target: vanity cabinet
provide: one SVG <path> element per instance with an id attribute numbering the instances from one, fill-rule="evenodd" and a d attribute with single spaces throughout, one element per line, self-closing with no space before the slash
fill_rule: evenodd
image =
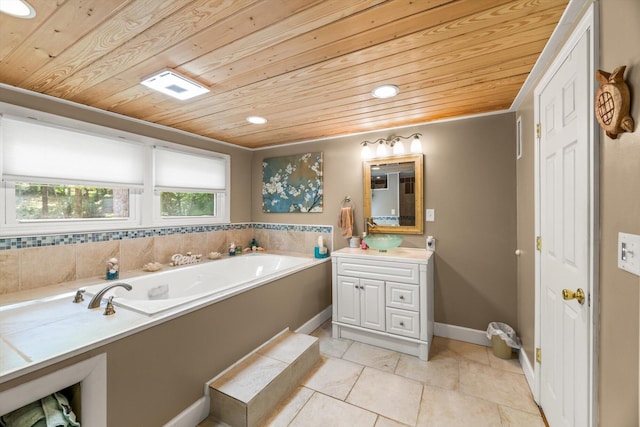
<path id="1" fill-rule="evenodd" d="M 351 248 L 345 248 L 332 253 L 332 269 L 333 311 L 332 332 L 334 337 L 351 339 L 417 356 L 426 361 L 433 335 L 433 276 L 432 253 L 422 249 L 406 248 L 397 248 L 384 252 Z"/>
<path id="2" fill-rule="evenodd" d="M 337 292 L 339 301 L 337 319 L 342 323 L 359 326 L 375 330 L 385 331 L 385 282 L 377 280 L 354 278 L 356 277 L 339 276 L 337 280 Z"/>

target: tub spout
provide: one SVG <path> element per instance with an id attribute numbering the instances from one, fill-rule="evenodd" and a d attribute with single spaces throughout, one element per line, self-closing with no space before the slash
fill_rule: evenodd
<path id="1" fill-rule="evenodd" d="M 95 294 L 89 303 L 88 308 L 91 309 L 99 307 L 101 302 L 102 298 L 106 292 L 113 288 L 118 287 L 122 287 L 129 291 L 132 289 L 131 285 L 125 283 L 119 282 L 120 283 L 111 284 L 105 287 Z"/>

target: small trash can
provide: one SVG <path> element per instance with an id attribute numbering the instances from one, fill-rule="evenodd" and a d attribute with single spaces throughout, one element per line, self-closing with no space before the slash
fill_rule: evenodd
<path id="1" fill-rule="evenodd" d="M 491 322 L 488 326 L 486 333 L 488 339 L 492 340 L 492 351 L 495 356 L 504 359 L 510 359 L 511 357 L 512 349 L 517 349 L 521 348 L 520 340 L 516 335 L 515 330 L 505 323 L 495 322 Z"/>

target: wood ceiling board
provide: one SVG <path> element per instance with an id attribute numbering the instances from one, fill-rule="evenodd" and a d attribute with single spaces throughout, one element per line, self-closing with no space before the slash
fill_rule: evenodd
<path id="1" fill-rule="evenodd" d="M 462 40 L 449 42 L 446 49 L 431 52 L 427 46 L 415 55 L 425 57 L 414 63 L 399 63 L 404 54 L 394 54 L 371 64 L 358 64 L 347 69 L 332 73 L 316 73 L 318 77 L 298 79 L 298 85 L 290 90 L 285 90 L 287 82 L 283 80 L 280 87 L 276 86 L 273 78 L 269 84 L 259 83 L 230 92 L 208 96 L 200 101 L 194 101 L 194 106 L 181 106 L 176 109 L 162 109 L 158 116 L 148 115 L 149 120 L 169 126 L 177 126 L 181 123 L 197 118 L 194 113 L 203 116 L 214 114 L 237 108 L 258 113 L 272 111 L 274 106 L 283 107 L 294 99 L 306 99 L 309 105 L 319 105 L 313 100 L 319 97 L 321 102 L 330 94 L 357 93 L 368 96 L 376 81 L 381 81 L 391 68 L 394 75 L 399 76 L 393 81 L 403 85 L 410 81 L 415 81 L 412 76 L 423 79 L 436 75 L 455 74 L 459 69 L 481 68 L 483 64 L 501 62 L 515 56 L 528 55 L 541 50 L 547 39 L 532 41 L 527 33 L 519 39 L 525 44 L 514 46 L 512 40 L 496 37 L 489 42 L 466 43 Z M 118 112 L 128 115 L 135 115 L 136 111 L 126 109 Z M 362 76 L 357 85 L 345 85 L 345 81 L 353 81 Z M 378 68 L 383 68 L 379 73 L 374 72 Z M 429 69 L 435 69 L 434 73 L 429 73 Z M 299 77 L 295 74 L 292 79 Z M 143 104 L 140 111 L 144 111 Z M 404 76 L 408 76 L 405 82 Z"/>
<path id="2" fill-rule="evenodd" d="M 257 132 L 245 137 L 232 133 L 235 137 L 243 141 L 246 146 L 254 148 L 315 139 L 323 137 L 330 137 L 370 131 L 380 128 L 389 128 L 397 126 L 396 120 L 400 120 L 408 124 L 418 124 L 438 119 L 455 117 L 461 115 L 470 115 L 479 113 L 483 108 L 490 112 L 506 110 L 509 106 L 510 98 L 505 102 L 495 95 L 500 95 L 500 91 L 493 90 L 479 98 L 468 98 L 464 100 L 434 103 L 419 110 L 415 109 L 377 115 L 367 114 L 356 116 L 346 116 L 342 120 L 334 122 L 330 127 L 320 124 L 302 127 L 295 125 L 285 128 Z M 371 125 L 376 124 L 384 123 L 384 126 Z M 512 93 L 512 88 L 506 90 Z M 521 82 L 525 81 L 523 76 Z M 220 133 L 224 136 L 225 132 Z"/>
<path id="3" fill-rule="evenodd" d="M 2 43 L 0 43 L 0 63 L 21 44 L 35 31 L 55 12 L 57 8 L 64 4 L 64 0 L 53 1 L 49 0 L 30 0 L 30 4 L 39 11 L 33 19 L 17 19 L 6 14 L 0 14 L 0 25 L 2 37 Z"/>
<path id="4" fill-rule="evenodd" d="M 68 49 L 46 64 L 24 80 L 21 84 L 35 91 L 72 100 L 72 92 L 65 89 L 70 86 L 67 79 L 74 78 L 76 83 L 75 90 L 81 90 L 83 84 L 92 85 L 107 77 L 107 68 L 92 72 L 96 68 L 96 64 L 104 61 L 105 57 L 112 56 L 114 52 L 119 53 L 119 62 L 126 62 L 127 55 L 123 54 L 123 50 L 132 43 L 144 37 L 136 36 L 140 31 L 148 37 L 150 28 L 175 14 L 189 4 L 189 0 L 180 0 L 174 1 L 166 0 L 162 2 L 136 2 L 128 5 L 118 12 L 116 16 L 93 30 Z M 109 64 L 113 72 L 117 73 L 118 67 L 114 64 Z M 145 50 L 139 49 L 138 54 Z"/>
<path id="5" fill-rule="evenodd" d="M 101 0 L 31 0 L 38 13 L 35 21 L 0 16 L 0 40 L 8 40 L 0 46 L 0 81 L 80 103 L 248 147 L 263 146 L 430 121 L 509 108 L 519 89 L 561 16 L 569 0 L 366 0 L 345 2 L 336 0 Z M 141 78 L 168 66 L 210 86 L 210 93 L 186 102 L 173 101 L 138 84 Z M 369 97 L 372 87 L 385 81 L 400 85 L 401 95 L 391 100 L 380 100 Z M 243 122 L 248 114 L 262 114 L 271 120 L 265 127 L 253 127 Z M 91 4 L 94 15 L 82 20 L 78 17 Z"/>
<path id="6" fill-rule="evenodd" d="M 111 18 L 114 12 L 119 10 L 133 0 L 87 0 L 85 1 L 68 1 L 53 11 L 51 15 L 0 63 L 0 77 L 3 83 L 21 85 L 23 80 L 59 55 L 95 28 Z M 17 68 L 21 71 L 16 73 Z"/>
<path id="7" fill-rule="evenodd" d="M 531 40 L 538 30 L 523 31 L 517 26 L 510 25 L 506 27 L 506 34 L 514 35 L 515 39 L 506 38 L 505 34 L 497 30 L 491 31 L 486 40 L 479 36 L 470 40 L 464 36 L 455 37 L 433 47 L 429 45 L 410 52 L 393 53 L 393 49 L 389 49 L 389 54 L 372 54 L 366 57 L 362 51 L 356 53 L 357 57 L 347 60 L 340 58 L 325 62 L 319 65 L 240 88 L 221 94 L 209 95 L 194 101 L 192 105 L 176 108 L 168 108 L 158 116 L 148 116 L 148 120 L 172 126 L 183 121 L 193 119 L 193 111 L 205 115 L 232 108 L 255 104 L 255 99 L 265 99 L 266 97 L 262 90 L 268 90 L 276 94 L 283 93 L 292 96 L 299 92 L 294 90 L 285 90 L 293 81 L 305 91 L 319 85 L 321 93 L 329 90 L 327 83 L 333 81 L 340 87 L 345 87 L 345 81 L 352 81 L 361 76 L 369 77 L 373 88 L 374 82 L 383 81 L 387 75 L 392 74 L 396 76 L 402 73 L 395 70 L 399 67 L 407 69 L 406 73 L 410 73 L 415 69 L 420 69 L 422 65 L 407 60 L 408 55 L 418 58 L 424 63 L 449 63 L 461 58 L 476 56 L 490 60 L 487 55 L 495 55 L 506 49 L 513 53 L 512 46 Z M 554 28 L 552 24 L 545 27 L 545 35 Z M 123 109 L 122 114 L 134 114 L 133 111 Z M 275 103 L 277 95 L 268 95 Z M 540 39 L 546 41 L 548 36 L 540 35 Z M 333 72 L 326 71 L 334 68 L 338 70 Z M 380 74 L 374 75 L 378 70 Z M 488 42 L 497 41 L 493 44 Z M 368 64 L 363 64 L 368 60 Z"/>
<path id="8" fill-rule="evenodd" d="M 272 9 L 269 2 L 261 2 L 243 9 L 171 47 L 158 46 L 158 49 L 163 49 L 160 54 L 140 56 L 136 57 L 137 63 L 130 68 L 122 71 L 119 81 L 114 85 L 111 80 L 106 80 L 74 96 L 74 100 L 78 102 L 91 102 L 95 99 L 102 99 L 106 96 L 113 96 L 120 92 L 138 84 L 141 78 L 165 67 L 169 66 L 184 74 L 193 78 L 205 86 L 211 86 L 204 76 L 200 76 L 187 69 L 183 65 L 205 55 L 213 49 L 217 49 L 249 36 L 257 29 L 271 27 L 289 15 L 294 6 L 301 7 L 300 4 L 309 4 L 308 0 L 296 0 L 296 2 L 287 2 L 287 8 Z"/>

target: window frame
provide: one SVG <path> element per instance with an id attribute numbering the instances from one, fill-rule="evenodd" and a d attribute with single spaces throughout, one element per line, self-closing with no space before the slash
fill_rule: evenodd
<path id="1" fill-rule="evenodd" d="M 58 127 L 62 126 L 71 131 L 92 134 L 100 137 L 117 138 L 120 142 L 125 141 L 144 145 L 144 164 L 139 166 L 144 168 L 144 180 L 142 188 L 137 187 L 119 186 L 129 189 L 129 218 L 96 218 L 17 220 L 15 215 L 16 209 L 15 183 L 9 179 L 0 183 L 0 237 L 17 237 L 31 235 L 77 233 L 160 227 L 230 224 L 230 155 L 191 147 L 88 123 L 0 103 L 0 114 L 7 113 L 17 117 L 36 119 L 39 123 Z M 225 179 L 224 189 L 212 191 L 215 195 L 215 214 L 210 216 L 180 216 L 164 217 L 160 215 L 160 193 L 155 191 L 153 153 L 156 148 L 169 150 L 223 160 Z M 67 184 L 87 185 L 86 180 Z M 0 128 L 0 155 L 2 152 L 2 133 Z M 111 188 L 108 184 L 88 184 Z M 175 191 L 186 192 L 190 191 L 182 189 Z M 192 192 L 211 192 L 206 190 Z M 49 182 L 33 182 L 43 184 Z"/>
<path id="2" fill-rule="evenodd" d="M 140 216 L 142 199 L 142 192 L 138 189 L 129 189 L 129 218 L 83 218 L 59 219 L 19 220 L 15 218 L 16 207 L 15 194 L 15 183 L 10 181 L 4 181 L 0 187 L 0 196 L 4 202 L 5 209 L 0 209 L 0 236 L 5 237 L 28 235 L 52 234 L 76 232 L 110 231 L 124 229 L 136 228 L 141 226 L 141 220 Z"/>

